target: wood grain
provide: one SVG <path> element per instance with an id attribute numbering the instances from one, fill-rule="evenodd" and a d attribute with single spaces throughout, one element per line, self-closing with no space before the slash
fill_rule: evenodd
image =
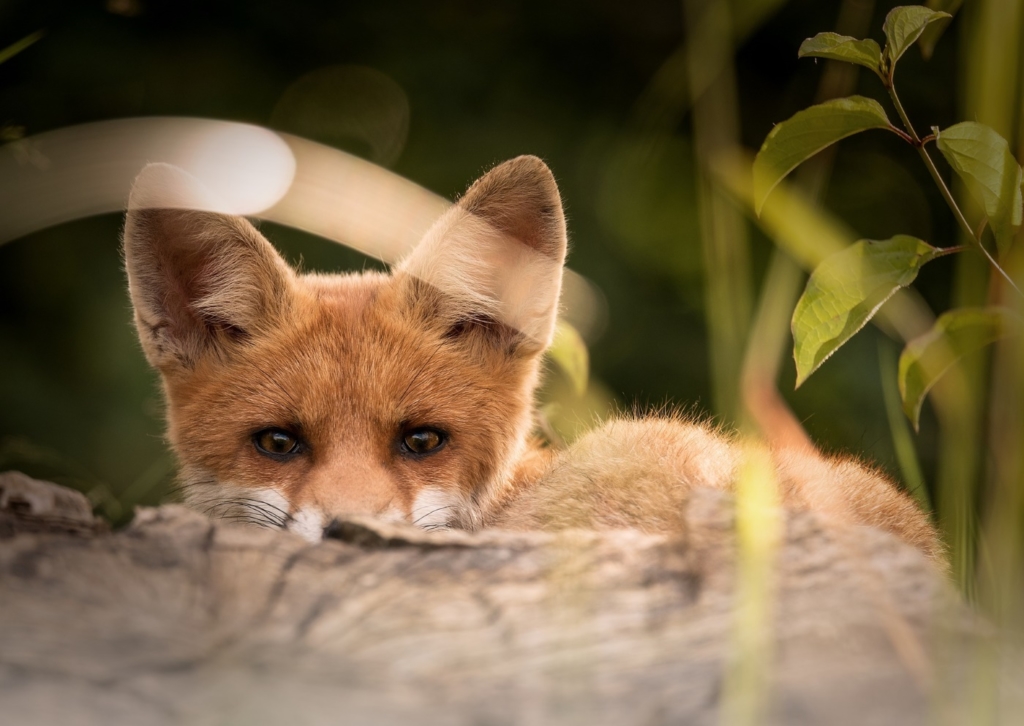
<path id="1" fill-rule="evenodd" d="M 123 531 L 9 531 L 0 544 L 0 717 L 10 724 L 717 724 L 724 670 L 732 647 L 734 568 L 732 501 L 719 491 L 697 490 L 688 505 L 686 537 L 669 538 L 624 531 L 598 533 L 429 533 L 368 520 L 351 520 L 336 530 L 338 539 L 311 545 L 289 533 L 214 522 L 177 505 L 143 510 Z M 965 648 L 980 628 L 923 556 L 885 533 L 864 528 L 838 535 L 810 513 L 789 513 L 779 557 L 768 724 L 925 724 L 933 695 L 947 692 L 949 653 Z"/>

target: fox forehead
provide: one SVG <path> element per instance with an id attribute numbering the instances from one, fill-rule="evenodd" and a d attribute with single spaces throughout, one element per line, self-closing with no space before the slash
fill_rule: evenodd
<path id="1" fill-rule="evenodd" d="M 400 298 L 393 278 L 373 273 L 360 275 L 300 276 L 290 304 L 275 324 L 228 359 L 212 358 L 200 362 L 187 376 L 168 385 L 172 403 L 203 408 L 219 400 L 236 412 L 236 419 L 251 408 L 257 422 L 299 425 L 310 434 L 356 417 L 365 425 L 384 426 L 443 413 L 455 423 L 464 417 L 477 420 L 501 400 L 494 383 L 519 372 L 514 357 L 480 355 L 480 350 L 446 336 L 446 332 L 417 317 Z"/>

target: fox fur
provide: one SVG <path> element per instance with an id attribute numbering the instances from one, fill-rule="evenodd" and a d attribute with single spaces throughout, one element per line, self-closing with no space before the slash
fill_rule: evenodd
<path id="1" fill-rule="evenodd" d="M 201 184 L 174 166 L 149 165 L 135 182 L 125 223 L 124 254 L 138 335 L 148 361 L 160 372 L 166 403 L 168 439 L 178 458 L 186 502 L 212 515 L 294 531 L 314 541 L 338 518 L 347 514 L 372 514 L 430 528 L 635 528 L 652 533 L 680 529 L 688 490 L 694 487 L 733 488 L 741 452 L 731 435 L 677 415 L 612 419 L 560 452 L 543 446 L 534 435 L 534 401 L 544 352 L 554 332 L 567 241 L 562 204 L 551 170 L 538 158 L 524 155 L 499 165 L 480 178 L 433 226 L 412 253 L 389 274 L 297 274 L 247 220 L 206 211 Z M 779 451 L 772 455 L 784 505 L 817 510 L 839 524 L 865 524 L 887 529 L 939 561 L 943 550 L 927 517 L 893 483 L 854 460 L 830 459 L 811 451 Z M 292 451 L 283 454 L 260 448 L 268 431 Z M 422 438 L 432 449 L 412 450 Z"/>

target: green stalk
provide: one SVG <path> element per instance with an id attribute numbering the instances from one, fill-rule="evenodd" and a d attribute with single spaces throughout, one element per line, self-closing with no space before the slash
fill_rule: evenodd
<path id="1" fill-rule="evenodd" d="M 3 63 L 20 53 L 41 39 L 45 35 L 45 31 L 40 30 L 25 37 L 0 51 L 0 63 Z"/>
<path id="2" fill-rule="evenodd" d="M 890 84 L 886 87 L 891 99 L 911 139 L 947 204 L 953 212 L 961 228 L 967 237 L 980 246 L 980 241 L 976 235 L 960 209 L 921 140 L 916 133 L 897 95 L 894 85 Z"/>

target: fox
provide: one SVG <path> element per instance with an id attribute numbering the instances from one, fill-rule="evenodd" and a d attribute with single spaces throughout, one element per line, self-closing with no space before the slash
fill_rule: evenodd
<path id="1" fill-rule="evenodd" d="M 562 274 L 567 252 L 567 229 L 560 192 L 550 168 L 536 156 L 518 156 L 487 171 L 433 224 L 409 254 L 388 272 L 330 274 L 296 271 L 246 218 L 208 210 L 200 182 L 175 166 L 151 163 L 140 172 L 130 193 L 123 234 L 123 254 L 136 329 L 145 357 L 159 374 L 165 402 L 167 438 L 175 455 L 185 504 L 214 517 L 293 532 L 311 541 L 319 541 L 345 516 L 369 515 L 433 530 L 543 530 L 631 528 L 650 533 L 679 532 L 689 491 L 699 486 L 733 492 L 744 453 L 735 433 L 681 414 L 615 416 L 561 449 L 547 444 L 538 434 L 536 397 L 559 311 Z M 781 502 L 787 508 L 812 510 L 841 525 L 869 525 L 888 531 L 939 563 L 944 549 L 931 521 L 891 479 L 860 461 L 811 451 L 779 449 L 770 451 Z"/>

